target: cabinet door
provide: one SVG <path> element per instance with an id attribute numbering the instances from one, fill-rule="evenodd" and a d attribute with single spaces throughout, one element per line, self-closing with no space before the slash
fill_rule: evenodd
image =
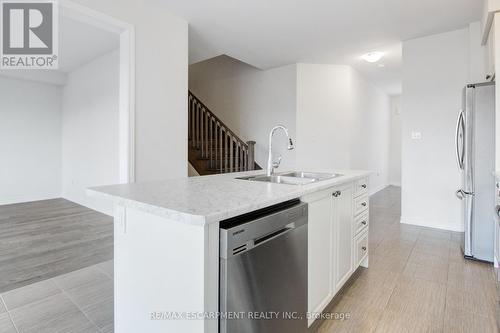
<path id="1" fill-rule="evenodd" d="M 349 278 L 353 270 L 354 265 L 353 264 L 354 257 L 353 252 L 354 248 L 353 215 L 353 191 L 351 186 L 347 187 L 338 188 L 338 195 L 333 198 L 333 236 L 335 248 L 334 253 L 334 289 L 336 293 L 339 290 Z"/>
<path id="2" fill-rule="evenodd" d="M 308 203 L 308 280 L 308 312 L 321 312 L 333 297 L 332 282 L 331 284 L 333 274 L 332 241 L 331 237 L 332 233 L 332 198 L 331 193 L 326 193 L 326 195 L 313 201 Z M 313 320 L 309 320 L 310 325 Z"/>

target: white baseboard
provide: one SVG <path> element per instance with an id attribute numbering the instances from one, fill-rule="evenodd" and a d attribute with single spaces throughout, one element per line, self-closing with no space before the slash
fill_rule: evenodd
<path id="1" fill-rule="evenodd" d="M 463 228 L 458 227 L 450 227 L 450 223 L 448 223 L 441 221 L 432 221 L 424 220 L 416 218 L 410 218 L 401 216 L 400 223 L 404 224 L 413 225 L 430 228 L 443 230 L 455 232 L 464 232 Z"/>
<path id="2" fill-rule="evenodd" d="M 371 190 L 370 189 L 370 193 L 369 195 L 371 196 L 377 193 L 378 192 L 383 190 L 389 186 L 389 184 L 384 184 L 386 185 L 383 185 L 377 188 L 375 188 Z"/>
<path id="3" fill-rule="evenodd" d="M 57 199 L 61 198 L 61 194 L 56 194 L 58 195 L 50 195 L 30 196 L 16 197 L 8 198 L 5 200 L 0 200 L 0 205 L 6 205 L 17 204 L 28 203 L 47 200 Z"/>
<path id="4" fill-rule="evenodd" d="M 399 182 L 390 182 L 389 185 L 392 186 L 401 187 L 401 183 Z"/>
<path id="5" fill-rule="evenodd" d="M 72 202 L 76 204 L 87 208 L 101 213 L 113 217 L 114 215 L 113 206 L 112 202 L 107 202 L 94 197 L 89 196 L 82 198 L 76 196 L 66 195 L 62 195 L 61 198 Z M 87 193 L 87 191 L 84 192 Z"/>

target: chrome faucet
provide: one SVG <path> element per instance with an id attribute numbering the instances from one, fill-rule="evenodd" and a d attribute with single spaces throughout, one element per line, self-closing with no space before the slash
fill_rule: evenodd
<path id="1" fill-rule="evenodd" d="M 283 130 L 285 133 L 287 137 L 289 143 L 287 147 L 288 150 L 292 150 L 294 149 L 294 145 L 292 140 L 289 135 L 288 130 L 285 126 L 279 125 L 274 127 L 273 127 L 269 135 L 269 150 L 267 168 L 267 176 L 270 176 L 274 174 L 274 169 L 279 167 L 280 163 L 281 163 L 282 157 L 280 156 L 278 157 L 278 161 L 274 162 L 273 163 L 272 152 L 272 139 L 275 131 L 279 129 Z"/>

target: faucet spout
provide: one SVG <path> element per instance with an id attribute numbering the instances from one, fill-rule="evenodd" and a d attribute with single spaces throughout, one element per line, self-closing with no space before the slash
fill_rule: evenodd
<path id="1" fill-rule="evenodd" d="M 272 141 L 274 133 L 278 130 L 282 130 L 286 135 L 288 140 L 288 144 L 287 148 L 288 150 L 292 150 L 294 149 L 294 145 L 292 140 L 286 127 L 281 125 L 276 125 L 278 126 L 273 127 L 269 135 L 269 148 L 268 146 L 269 151 L 268 155 L 267 172 L 267 176 L 270 176 L 274 174 L 274 169 L 278 167 L 280 163 L 281 159 L 281 157 L 277 162 L 273 162 L 272 151 Z"/>

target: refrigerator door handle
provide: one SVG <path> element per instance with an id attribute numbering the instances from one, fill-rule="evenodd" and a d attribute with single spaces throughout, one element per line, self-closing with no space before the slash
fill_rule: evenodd
<path id="1" fill-rule="evenodd" d="M 462 170 L 464 166 L 463 164 L 464 160 L 464 152 L 463 137 L 462 140 L 462 147 L 459 147 L 460 131 L 462 128 L 462 135 L 464 135 L 464 119 L 463 110 L 460 110 L 460 112 L 457 120 L 456 131 L 455 139 L 456 151 L 456 156 L 458 167 Z"/>
<path id="2" fill-rule="evenodd" d="M 458 199 L 463 200 L 467 195 L 474 196 L 475 194 L 474 192 L 470 192 L 460 189 L 456 191 L 455 194 Z"/>

